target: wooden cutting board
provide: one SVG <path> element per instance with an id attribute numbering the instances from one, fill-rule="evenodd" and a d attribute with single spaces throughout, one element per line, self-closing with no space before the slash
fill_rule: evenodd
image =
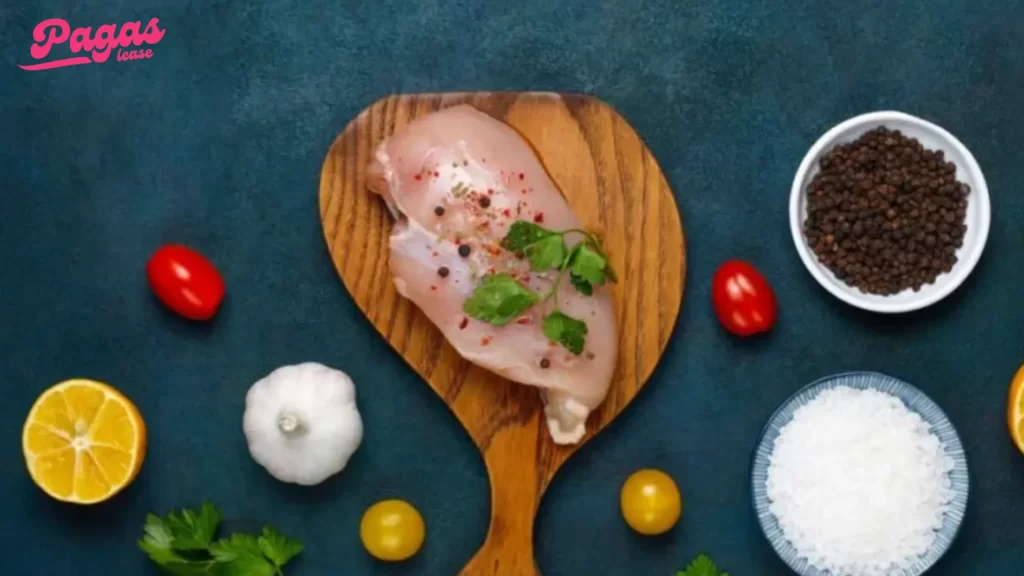
<path id="1" fill-rule="evenodd" d="M 460 574 L 464 576 L 539 576 L 533 554 L 533 522 L 543 494 L 560 466 L 584 443 L 613 420 L 637 394 L 654 369 L 674 329 L 682 301 L 686 267 L 684 234 L 677 205 L 657 162 L 627 121 L 602 101 L 586 95 L 526 92 L 508 93 L 397 94 L 374 102 L 350 123 L 331 145 L 322 169 L 319 204 L 325 238 L 338 273 L 360 309 L 392 347 L 446 402 L 482 452 L 491 482 L 491 522 L 484 545 Z M 389 267 L 388 238 L 392 223 L 382 200 L 366 188 L 366 170 L 377 144 L 416 117 L 460 103 L 468 103 L 517 129 L 534 147 L 546 169 L 586 228 L 599 234 L 620 281 L 612 289 L 620 337 L 620 358 L 611 388 L 603 405 L 588 419 L 588 435 L 576 446 L 557 446 L 550 440 L 536 389 L 511 382 L 464 361 L 423 314 L 395 290 Z"/>

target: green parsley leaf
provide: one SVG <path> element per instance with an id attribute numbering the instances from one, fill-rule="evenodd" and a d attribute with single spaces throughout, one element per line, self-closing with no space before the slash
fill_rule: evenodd
<path id="1" fill-rule="evenodd" d="M 513 252 L 518 251 L 525 250 L 527 246 L 531 245 L 545 238 L 553 236 L 561 236 L 561 234 L 546 229 L 533 223 L 517 220 L 510 227 L 506 235 L 501 242 L 501 246 L 505 249 Z"/>
<path id="2" fill-rule="evenodd" d="M 150 556 L 155 562 L 162 563 L 173 561 L 183 561 L 184 559 L 173 550 L 174 537 L 162 519 L 153 514 L 149 514 L 144 525 L 144 536 L 138 543 L 140 548 Z"/>
<path id="3" fill-rule="evenodd" d="M 222 539 L 210 544 L 209 551 L 212 556 L 219 561 L 225 562 L 229 562 L 242 555 L 252 555 L 261 556 L 262 552 L 258 543 L 257 537 L 248 534 L 234 533 L 228 538 Z"/>
<path id="4" fill-rule="evenodd" d="M 179 550 L 202 550 L 207 548 L 213 540 L 217 529 L 221 521 L 221 513 L 212 503 L 206 502 L 202 506 L 200 511 L 188 510 L 182 510 L 178 513 L 172 512 L 168 514 L 165 525 L 170 531 L 174 538 L 173 547 Z"/>
<path id="5" fill-rule="evenodd" d="M 163 572 L 172 576 L 226 576 L 224 565 L 214 561 L 183 561 L 179 562 L 170 562 L 159 565 Z"/>
<path id="6" fill-rule="evenodd" d="M 728 576 L 728 574 L 720 572 L 715 564 L 708 556 L 701 554 L 693 560 L 689 566 L 683 571 L 677 572 L 677 576 Z"/>
<path id="7" fill-rule="evenodd" d="M 230 576 L 273 576 L 277 570 L 275 564 L 264 556 L 256 536 L 245 534 L 234 533 L 229 538 L 220 540 L 212 544 L 209 549 L 211 555 L 218 561 L 225 564 L 225 575 Z"/>
<path id="8" fill-rule="evenodd" d="M 263 557 L 249 556 L 245 556 L 225 565 L 224 576 L 276 576 L 282 574 L 270 561 Z"/>
<path id="9" fill-rule="evenodd" d="M 283 576 L 282 566 L 303 550 L 302 544 L 287 538 L 268 525 L 260 536 L 236 533 L 227 538 L 214 541 L 221 519 L 221 512 L 212 503 L 204 503 L 200 510 L 184 510 L 169 513 L 165 519 L 151 513 L 147 516 L 139 546 L 164 572 L 173 576 Z"/>
<path id="10" fill-rule="evenodd" d="M 540 297 L 534 292 L 519 284 L 513 277 L 506 273 L 498 273 L 484 277 L 469 298 L 463 302 L 463 311 L 469 316 L 493 325 L 501 326 L 518 317 L 531 306 L 540 301 Z"/>
<path id="11" fill-rule="evenodd" d="M 218 576 L 223 574 L 222 567 L 212 560 L 189 560 L 174 550 L 174 536 L 164 520 L 153 514 L 149 514 L 144 525 L 144 536 L 138 543 L 140 549 L 147 553 L 151 560 L 160 565 L 164 572 L 173 576 Z"/>
<path id="12" fill-rule="evenodd" d="M 273 562 L 277 567 L 281 567 L 286 564 L 293 558 L 304 550 L 303 544 L 289 539 L 278 532 L 271 526 L 265 526 L 261 536 L 258 541 L 259 547 L 263 554 Z"/>
<path id="13" fill-rule="evenodd" d="M 574 354 L 579 356 L 582 352 L 585 344 L 585 337 L 587 333 L 587 325 L 582 321 L 575 319 L 556 310 L 544 318 L 542 326 L 543 333 L 552 341 L 557 342 Z"/>
<path id="14" fill-rule="evenodd" d="M 554 234 L 545 237 L 526 247 L 524 251 L 528 258 L 532 270 L 539 271 L 555 268 L 560 268 L 566 259 L 567 249 L 564 239 L 561 235 Z"/>
<path id="15" fill-rule="evenodd" d="M 595 250 L 586 242 L 582 242 L 573 248 L 573 254 L 569 262 L 569 271 L 580 279 L 580 283 L 586 282 L 593 286 L 603 285 L 605 281 L 605 272 L 607 261 L 599 252 Z M 578 289 L 578 283 L 574 282 Z"/>
<path id="16" fill-rule="evenodd" d="M 591 283 L 573 273 L 569 273 L 570 281 L 577 290 L 586 296 L 591 296 L 593 292 L 593 287 Z"/>

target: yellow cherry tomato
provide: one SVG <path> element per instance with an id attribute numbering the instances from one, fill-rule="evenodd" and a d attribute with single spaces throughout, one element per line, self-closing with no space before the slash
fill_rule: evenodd
<path id="1" fill-rule="evenodd" d="M 680 517 L 682 509 L 682 501 L 679 489 L 671 477 L 661 471 L 653 469 L 642 469 L 632 474 L 626 481 L 621 489 L 620 502 L 623 516 L 628 525 L 636 531 L 645 535 L 657 535 L 668 531 L 674 526 Z"/>
<path id="2" fill-rule="evenodd" d="M 405 560 L 416 554 L 422 545 L 425 537 L 425 526 L 422 516 L 413 506 L 403 500 L 384 500 L 373 505 L 365 512 L 360 525 L 360 536 L 365 549 L 377 559 L 387 561 L 400 561 Z"/>

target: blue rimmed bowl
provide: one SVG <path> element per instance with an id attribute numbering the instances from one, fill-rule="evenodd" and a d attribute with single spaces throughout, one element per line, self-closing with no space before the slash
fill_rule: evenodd
<path id="1" fill-rule="evenodd" d="M 795 410 L 808 403 L 823 391 L 842 386 L 858 389 L 874 389 L 899 398 L 907 408 L 919 414 L 942 443 L 955 464 L 951 473 L 951 483 L 955 494 L 946 512 L 943 523 L 931 548 L 909 568 L 900 572 L 900 576 L 919 576 L 935 564 L 948 550 L 958 534 L 966 508 L 969 489 L 969 480 L 966 456 L 960 439 L 950 420 L 938 405 L 916 387 L 887 375 L 871 372 L 849 372 L 826 377 L 812 383 L 800 390 L 778 408 L 766 425 L 753 455 L 751 478 L 753 504 L 761 529 L 780 558 L 800 576 L 842 576 L 810 566 L 806 558 L 799 557 L 796 550 L 784 535 L 776 517 L 770 510 L 766 484 L 770 456 L 782 427 L 791 421 Z"/>

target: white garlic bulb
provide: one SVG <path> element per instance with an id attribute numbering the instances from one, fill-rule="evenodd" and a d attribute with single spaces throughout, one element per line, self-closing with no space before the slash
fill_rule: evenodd
<path id="1" fill-rule="evenodd" d="M 362 441 L 363 425 L 356 403 L 356 393 L 353 381 L 344 372 L 313 362 L 279 367 L 252 385 L 247 394 L 242 428 L 252 457 L 274 477 L 281 481 L 303 485 L 315 485 L 342 471 Z"/>

